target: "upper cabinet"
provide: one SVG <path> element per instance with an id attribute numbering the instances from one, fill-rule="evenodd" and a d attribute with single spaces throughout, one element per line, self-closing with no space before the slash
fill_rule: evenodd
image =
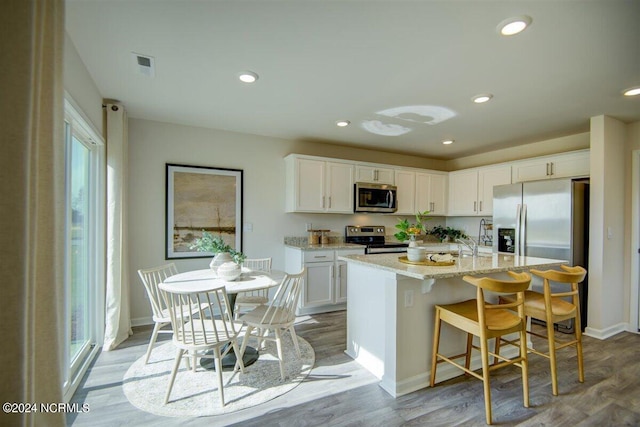
<path id="1" fill-rule="evenodd" d="M 416 199 L 416 195 L 415 191 L 416 187 L 416 173 L 409 170 L 395 170 L 395 179 L 397 190 L 396 194 L 397 202 L 397 211 L 394 213 L 401 215 L 411 215 L 415 214 Z"/>
<path id="2" fill-rule="evenodd" d="M 397 188 L 397 197 L 398 209 L 395 214 L 404 215 L 413 215 L 417 212 L 429 211 L 433 215 L 445 215 L 447 203 L 447 173 L 431 173 L 409 170 L 397 169 L 395 172 L 395 180 Z"/>
<path id="3" fill-rule="evenodd" d="M 449 175 L 449 206 L 448 215 L 457 216 L 491 216 L 493 212 L 493 187 L 497 185 L 507 184 L 511 183 L 511 165 L 504 166 L 490 167 L 452 172 Z"/>
<path id="4" fill-rule="evenodd" d="M 444 173 L 428 173 L 416 172 L 415 210 L 422 212 L 426 210 L 432 215 L 447 215 L 447 204 L 448 194 L 447 190 L 448 180 L 448 174 Z"/>
<path id="5" fill-rule="evenodd" d="M 396 182 L 394 180 L 395 176 L 394 169 L 381 167 L 370 165 L 356 165 L 356 175 L 355 182 L 363 182 L 385 184 L 393 184 Z"/>
<path id="6" fill-rule="evenodd" d="M 514 162 L 512 170 L 512 180 L 514 183 L 527 181 L 558 178 L 590 176 L 590 155 L 589 150 L 580 151 L 543 157 L 527 160 Z"/>
<path id="7" fill-rule="evenodd" d="M 285 157 L 286 177 L 286 212 L 353 213 L 353 202 L 354 166 L 349 163 L 335 162 L 301 156 L 291 155 Z"/>

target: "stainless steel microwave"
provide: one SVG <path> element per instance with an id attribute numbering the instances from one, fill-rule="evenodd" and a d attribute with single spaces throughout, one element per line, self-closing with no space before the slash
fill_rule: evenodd
<path id="1" fill-rule="evenodd" d="M 384 184 L 366 183 L 360 182 L 355 184 L 355 195 L 354 212 L 361 212 L 394 213 L 397 209 L 397 200 L 396 195 L 397 191 L 397 187 L 392 185 Z"/>

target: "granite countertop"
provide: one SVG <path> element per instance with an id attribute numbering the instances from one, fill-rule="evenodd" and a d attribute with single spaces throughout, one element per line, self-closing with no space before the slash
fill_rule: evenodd
<path id="1" fill-rule="evenodd" d="M 456 257 L 454 266 L 425 266 L 408 264 L 397 261 L 400 255 L 393 253 L 389 254 L 355 255 L 339 256 L 338 259 L 371 267 L 422 280 L 429 279 L 449 278 L 458 276 L 486 274 L 510 271 L 525 271 L 532 268 L 545 269 L 567 263 L 563 260 L 509 255 L 503 254 L 481 255 L 474 257 L 468 256 Z"/>

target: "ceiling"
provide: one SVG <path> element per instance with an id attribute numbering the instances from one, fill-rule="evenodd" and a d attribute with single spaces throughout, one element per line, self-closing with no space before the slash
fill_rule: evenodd
<path id="1" fill-rule="evenodd" d="M 131 117 L 303 141 L 323 142 L 442 159 L 448 159 L 588 131 L 590 117 L 606 114 L 625 122 L 640 121 L 640 96 L 622 97 L 621 90 L 640 85 L 640 1 L 601 0 L 597 1 L 338 1 L 322 0 L 260 1 L 66 0 L 66 29 L 103 97 L 123 102 Z M 522 33 L 506 38 L 495 29 L 502 20 L 520 15 L 529 15 L 533 23 Z M 138 72 L 131 52 L 154 57 L 155 77 L 149 77 Z M 244 70 L 252 70 L 260 76 L 253 85 L 240 82 L 237 75 Z M 492 101 L 475 105 L 470 98 L 481 93 L 493 94 Z M 365 128 L 375 131 L 407 132 L 397 137 L 372 133 Z M 334 124 L 340 118 L 352 123 L 341 129 Z M 444 139 L 455 139 L 452 145 L 442 145 Z"/>

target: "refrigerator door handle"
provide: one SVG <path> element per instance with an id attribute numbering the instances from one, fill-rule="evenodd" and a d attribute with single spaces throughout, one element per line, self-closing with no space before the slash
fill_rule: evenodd
<path id="1" fill-rule="evenodd" d="M 521 232 L 520 241 L 521 249 L 520 251 L 522 256 L 526 255 L 526 233 L 527 211 L 527 205 L 523 203 L 522 207 L 521 222 Z"/>
<path id="2" fill-rule="evenodd" d="M 514 242 L 515 246 L 515 255 L 518 256 L 520 255 L 520 246 L 521 236 L 520 232 L 521 224 L 521 205 L 517 203 L 516 224 L 516 232 L 515 234 L 516 242 Z"/>

